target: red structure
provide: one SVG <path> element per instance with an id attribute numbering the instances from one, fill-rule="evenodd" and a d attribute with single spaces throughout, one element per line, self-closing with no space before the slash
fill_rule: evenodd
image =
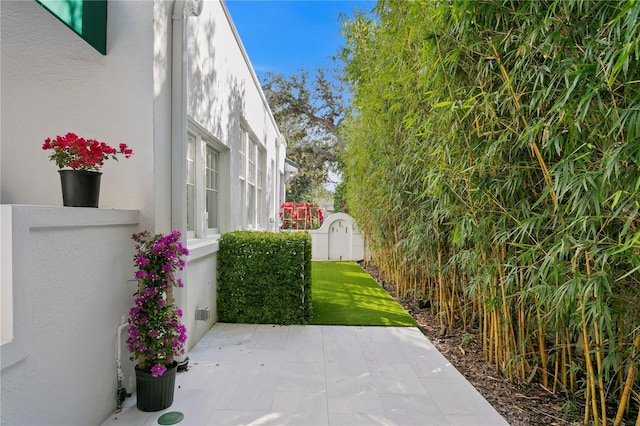
<path id="1" fill-rule="evenodd" d="M 305 230 L 318 229 L 322 224 L 324 220 L 323 210 L 316 205 L 309 203 L 303 203 L 297 204 L 290 202 L 285 203 L 281 204 L 279 213 L 281 224 L 280 229 L 285 230 Z"/>

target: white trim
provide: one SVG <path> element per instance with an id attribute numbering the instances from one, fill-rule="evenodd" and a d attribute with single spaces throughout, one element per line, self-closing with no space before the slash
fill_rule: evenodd
<path id="1" fill-rule="evenodd" d="M 194 232 L 188 232 L 187 239 L 188 248 L 196 247 L 209 241 L 218 240 L 221 231 L 227 228 L 227 217 L 224 207 L 229 205 L 229 188 L 230 149 L 209 132 L 192 118 L 187 118 L 187 133 L 196 137 L 196 143 L 194 209 Z M 206 207 L 206 161 L 207 147 L 211 148 L 218 153 L 218 198 L 216 215 L 218 222 L 216 228 L 207 228 Z M 183 202 L 186 207 L 186 198 Z"/>

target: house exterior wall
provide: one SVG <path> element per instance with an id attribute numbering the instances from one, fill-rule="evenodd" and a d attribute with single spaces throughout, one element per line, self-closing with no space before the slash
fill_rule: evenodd
<path id="1" fill-rule="evenodd" d="M 172 177 L 172 34 L 174 1 L 136 1 L 114 0 L 108 2 L 107 56 L 101 55 L 34 1 L 0 1 L 1 106 L 0 151 L 0 217 L 3 306 L 12 306 L 12 329 L 2 351 L 0 424 L 100 424 L 116 407 L 116 330 L 132 303 L 136 283 L 127 281 L 134 277 L 132 233 L 145 229 L 155 232 L 170 232 L 175 222 L 172 211 L 183 199 L 176 199 Z M 251 132 L 266 154 L 264 199 L 265 229 L 276 230 L 286 148 L 222 1 L 205 1 L 202 13 L 187 20 L 188 83 L 186 116 L 225 148 L 220 233 L 241 228 L 238 154 L 241 127 Z M 115 145 L 124 141 L 135 151 L 131 159 L 108 160 L 103 169 L 99 209 L 63 208 L 57 168 L 41 148 L 44 139 L 71 131 Z M 184 274 L 185 288 L 176 291 L 177 304 L 183 309 L 190 349 L 216 321 L 216 268 L 218 245 L 216 236 L 184 238 L 190 253 Z M 133 392 L 132 365 L 123 344 L 121 358 L 125 374 L 123 386 Z M 195 321 L 195 309 L 208 307 L 212 315 L 208 321 Z M 4 244 L 9 228 L 11 244 Z"/>
<path id="2" fill-rule="evenodd" d="M 108 55 L 102 55 L 65 26 L 35 1 L 2 1 L 0 5 L 1 21 L 0 47 L 2 56 L 0 78 L 2 100 L 0 138 L 1 147 L 0 162 L 0 204 L 62 205 L 60 185 L 56 166 L 41 148 L 45 138 L 72 132 L 115 145 L 124 141 L 133 148 L 135 155 L 127 160 L 107 161 L 103 169 L 100 208 L 120 208 L 141 210 L 144 224 L 153 225 L 154 193 L 153 189 L 154 137 L 152 122 L 154 112 L 152 68 L 152 3 L 111 1 L 108 5 Z"/>
<path id="3" fill-rule="evenodd" d="M 256 76 L 224 4 L 216 1 L 205 1 L 201 16 L 188 19 L 188 116 L 230 149 L 230 193 L 229 201 L 232 211 L 238 211 L 241 205 L 238 155 L 240 143 L 241 126 L 248 130 L 265 151 L 267 165 L 265 194 L 268 202 L 271 221 L 267 220 L 265 230 L 275 231 L 277 223 L 279 170 L 284 171 L 285 146 L 280 144 L 281 136 L 269 109 Z M 239 214 L 230 214 L 226 218 L 223 228 L 227 231 L 243 228 Z M 272 159 L 277 167 L 271 167 Z"/>
<path id="4" fill-rule="evenodd" d="M 12 228 L 13 290 L 13 339 L 1 347 L 1 399 L 0 424 L 7 425 L 81 425 L 99 424 L 115 410 L 116 374 L 116 328 L 132 301 L 136 283 L 128 281 L 134 272 L 130 254 L 134 246 L 129 237 L 138 227 L 139 213 L 133 210 L 95 209 L 76 209 L 42 206 L 3 205 L 0 218 L 4 222 L 10 215 Z M 127 377 L 124 384 L 128 389 L 133 370 L 123 343 L 122 359 Z M 2 268 L 8 267 L 3 261 Z"/>

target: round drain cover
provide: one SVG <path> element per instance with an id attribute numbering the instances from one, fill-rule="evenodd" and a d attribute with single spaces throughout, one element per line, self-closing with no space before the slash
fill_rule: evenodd
<path id="1" fill-rule="evenodd" d="M 158 424 L 161 425 L 172 425 L 176 424 L 180 422 L 184 419 L 184 414 L 180 412 L 167 412 L 159 417 L 158 420 Z"/>

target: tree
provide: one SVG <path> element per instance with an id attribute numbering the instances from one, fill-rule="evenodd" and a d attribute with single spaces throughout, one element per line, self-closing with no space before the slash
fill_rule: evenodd
<path id="1" fill-rule="evenodd" d="M 299 70 L 298 74 L 286 76 L 280 73 L 268 72 L 263 79 L 262 86 L 280 129 L 287 142 L 287 155 L 300 166 L 299 172 L 292 182 L 291 188 L 295 188 L 295 194 L 289 194 L 287 199 L 294 199 L 298 202 L 311 200 L 314 194 L 320 193 L 324 184 L 328 182 L 330 170 L 336 172 L 339 168 L 339 153 L 345 148 L 339 129 L 345 118 L 345 102 L 342 82 L 326 70 L 319 68 L 312 78 L 307 70 Z"/>

